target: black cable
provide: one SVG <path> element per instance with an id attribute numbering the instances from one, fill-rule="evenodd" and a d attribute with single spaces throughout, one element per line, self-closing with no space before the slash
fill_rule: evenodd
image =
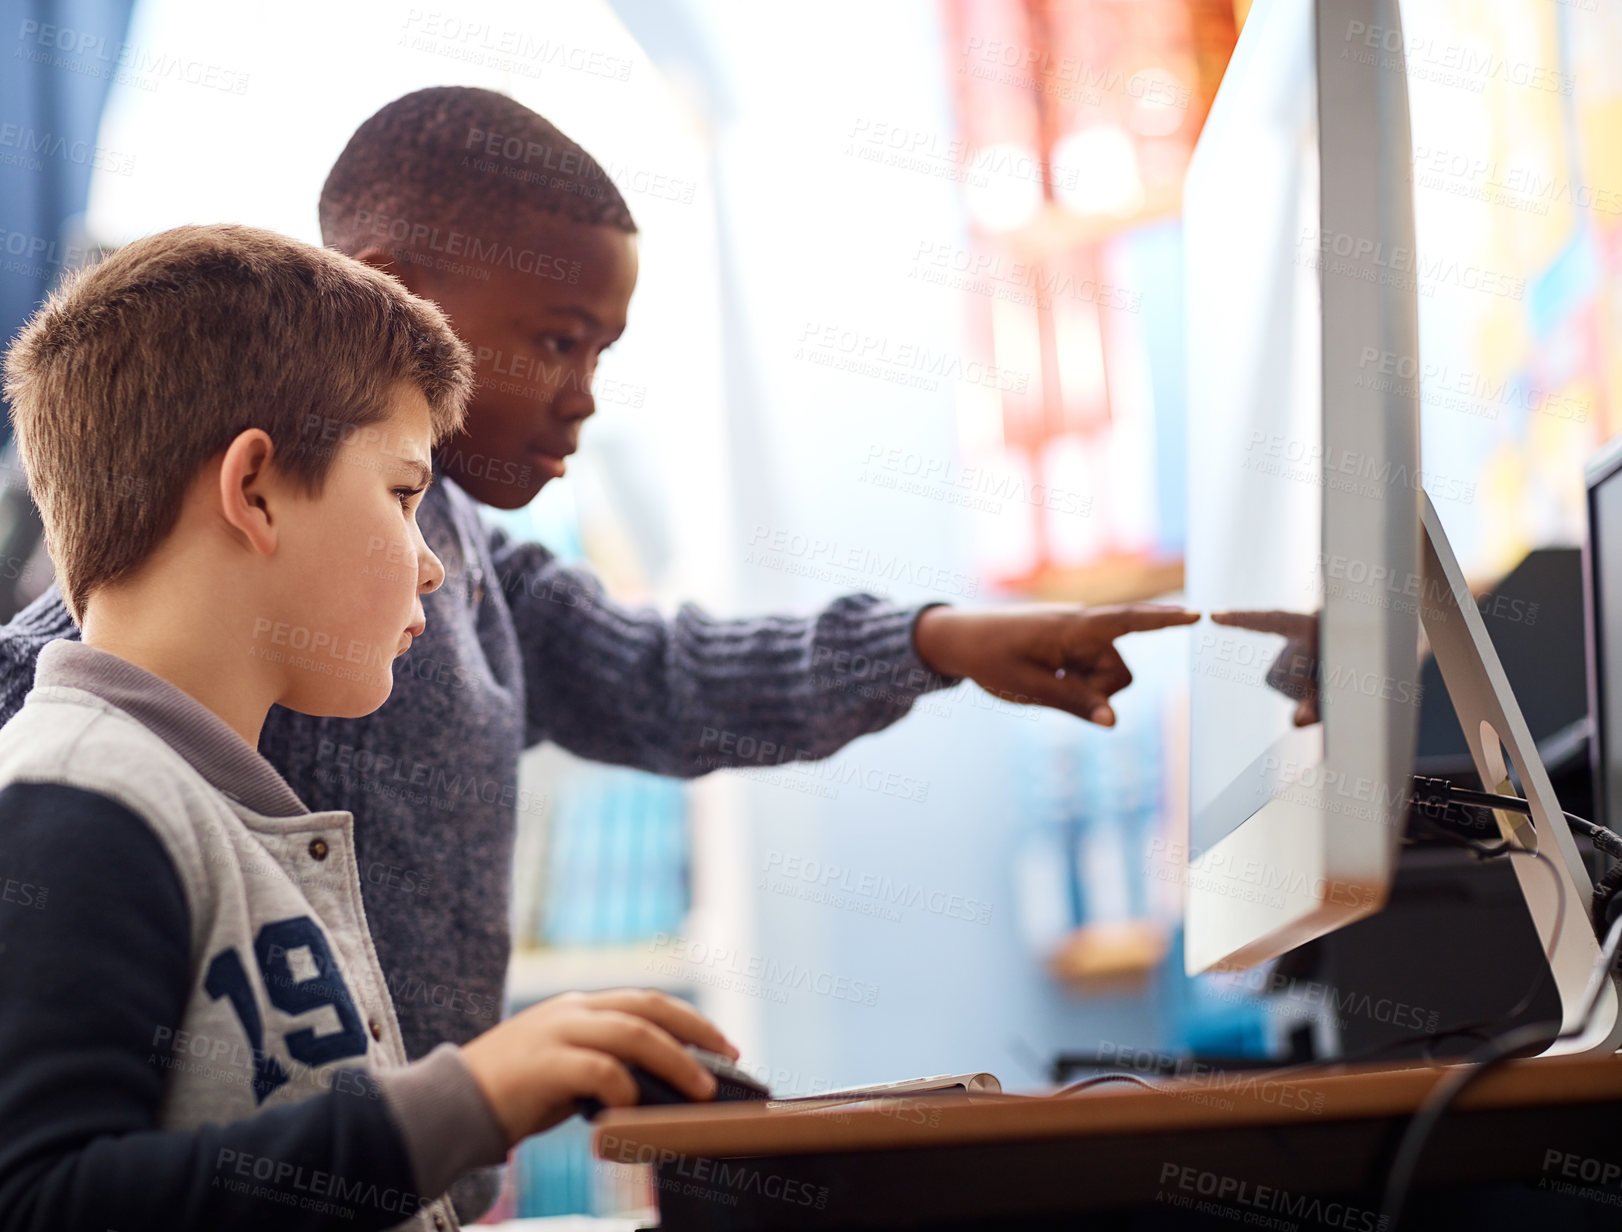
<path id="1" fill-rule="evenodd" d="M 1618 949 L 1622 944 L 1622 919 L 1616 920 L 1609 929 L 1587 991 L 1587 1003 L 1576 1027 L 1560 1033 L 1558 1023 L 1535 1023 L 1506 1032 L 1467 1059 L 1467 1066 L 1447 1075 L 1428 1095 L 1405 1132 L 1389 1172 L 1382 1203 L 1382 1227 L 1394 1232 L 1425 1144 L 1447 1110 L 1461 1093 L 1497 1065 L 1534 1046 L 1541 1052 L 1548 1045 L 1543 1042 L 1552 1026 L 1557 1033 L 1552 1042 L 1581 1037 L 1587 1030 L 1602 999 L 1604 981 L 1614 966 Z"/>
<path id="2" fill-rule="evenodd" d="M 1541 852 L 1518 848 L 1506 848 L 1502 854 L 1509 856 L 1520 855 L 1529 856 L 1547 868 L 1553 877 L 1557 891 L 1557 916 L 1550 940 L 1543 956 L 1545 961 L 1537 967 L 1532 984 L 1524 995 L 1503 1017 L 1508 1020 L 1512 1020 L 1529 1009 L 1546 979 L 1562 934 L 1568 906 L 1565 882 L 1553 861 Z"/>
<path id="3" fill-rule="evenodd" d="M 1433 805 L 1439 800 L 1474 807 L 1508 811 L 1531 816 L 1530 802 L 1521 797 L 1482 792 L 1458 787 L 1444 780 L 1415 777 L 1416 796 L 1423 796 L 1422 804 Z M 1622 859 L 1622 836 L 1604 826 L 1562 810 L 1563 817 L 1586 835 L 1597 849 L 1614 858 Z"/>
<path id="4" fill-rule="evenodd" d="M 1602 999 L 1604 983 L 1614 966 L 1618 947 L 1622 945 L 1622 917 L 1610 924 L 1586 993 L 1588 1001 L 1576 1026 L 1563 1032 L 1560 1023 L 1535 1023 L 1512 1029 L 1487 1042 L 1433 1088 L 1405 1130 L 1389 1171 L 1382 1201 L 1382 1225 L 1390 1232 L 1395 1232 L 1411 1183 L 1428 1139 L 1459 1095 L 1500 1063 L 1532 1048 L 1541 1053 L 1553 1042 L 1581 1037 L 1587 1030 Z M 1511 853 L 1524 852 L 1545 860 L 1554 871 L 1560 892 L 1557 916 L 1544 967 L 1551 966 L 1564 921 L 1566 906 L 1564 883 L 1553 863 L 1538 853 L 1510 847 Z M 1453 789 L 1449 792 L 1456 801 L 1473 806 L 1504 807 L 1530 806 L 1521 800 Z M 1524 1011 L 1541 982 L 1542 968 L 1539 979 L 1511 1016 Z"/>
<path id="5" fill-rule="evenodd" d="M 1568 899 L 1565 884 L 1553 862 L 1540 852 L 1503 843 L 1489 845 L 1437 826 L 1435 835 L 1445 842 L 1469 848 L 1483 861 L 1502 857 L 1525 856 L 1541 863 L 1554 879 L 1557 897 L 1555 926 L 1541 963 L 1537 967 L 1531 984 L 1519 1000 L 1496 1021 L 1512 1021 L 1530 1008 L 1549 975 L 1554 953 L 1561 937 L 1568 908 Z M 1482 1033 L 1495 1020 L 1484 1020 L 1466 1023 L 1386 1042 L 1337 1060 L 1336 1064 L 1349 1065 L 1372 1059 L 1396 1049 L 1416 1044 L 1431 1045 L 1454 1036 Z M 1456 790 L 1444 780 L 1424 780 L 1416 778 L 1416 785 L 1427 784 L 1435 802 L 1438 786 L 1443 799 Z M 1290 1077 L 1292 1073 L 1310 1073 L 1316 1066 L 1305 1065 L 1269 1071 L 1274 1081 Z M 1059 1096 L 1085 1087 L 1101 1079 L 1090 1079 L 1053 1093 Z M 1558 1032 L 1559 1024 L 1539 1026 L 1545 1033 Z M 1102 1080 L 1130 1079 L 1131 1075 L 1105 1076 Z M 1163 1089 L 1138 1079 L 1142 1084 L 1157 1090 Z M 1422 1059 L 1428 1063 L 1433 1059 L 1428 1051 Z"/>
<path id="6" fill-rule="evenodd" d="M 1553 861 L 1540 852 L 1503 843 L 1493 846 L 1457 834 L 1437 826 L 1436 834 L 1447 841 L 1469 848 L 1482 860 L 1519 855 L 1528 856 L 1542 863 L 1554 878 L 1557 895 L 1557 910 L 1555 926 L 1544 955 L 1545 961 L 1536 968 L 1532 984 L 1512 1008 L 1502 1016 L 1507 1020 L 1512 1020 L 1529 1009 L 1546 978 L 1562 933 L 1568 905 L 1565 883 Z M 1433 1032 L 1382 1045 L 1382 1050 L 1414 1043 L 1425 1043 L 1468 1032 L 1490 1025 L 1488 1021 L 1460 1025 L 1443 1032 Z"/>
<path id="7" fill-rule="evenodd" d="M 1583 1035 L 1603 997 L 1603 986 L 1622 941 L 1622 918 L 1620 914 L 1610 926 L 1589 990 L 1589 1001 L 1579 1022 L 1570 1032 L 1562 1032 L 1560 1022 L 1539 1022 L 1513 1028 L 1488 1041 L 1434 1087 L 1409 1122 L 1389 1170 L 1382 1200 L 1382 1228 L 1395 1232 L 1426 1142 L 1461 1093 L 1504 1061 L 1529 1050 L 1541 1052 L 1554 1042 Z M 1438 837 L 1470 848 L 1480 860 L 1526 855 L 1546 865 L 1555 879 L 1557 894 L 1556 917 L 1549 944 L 1531 986 L 1504 1017 L 1512 1019 L 1529 1009 L 1548 974 L 1562 933 L 1568 905 L 1565 883 L 1553 861 L 1539 851 L 1503 842 L 1494 847 L 1435 825 Z M 1415 813 L 1435 823 L 1450 803 L 1479 808 L 1496 808 L 1531 815 L 1528 800 L 1462 789 L 1440 780 L 1415 778 Z M 1622 858 L 1622 835 L 1565 812 L 1565 819 L 1587 832 L 1597 849 Z M 1479 1022 L 1389 1043 L 1340 1062 L 1346 1064 L 1413 1041 L 1428 1043 L 1487 1026 Z M 1134 1074 L 1116 1073 L 1092 1076 L 1053 1093 L 1062 1097 L 1105 1082 L 1125 1081 L 1156 1090 L 1162 1089 Z M 1287 1069 L 1273 1074 L 1275 1080 L 1290 1073 Z"/>
<path id="8" fill-rule="evenodd" d="M 1608 928 L 1619 913 L 1614 909 L 1622 900 L 1622 863 L 1618 863 L 1600 877 L 1594 888 L 1592 911 L 1593 922 L 1597 931 Z"/>
<path id="9" fill-rule="evenodd" d="M 1095 1085 L 1110 1082 L 1129 1082 L 1155 1090 L 1163 1090 L 1135 1073 L 1116 1072 L 1093 1076 L 1068 1085 L 1052 1093 L 1053 1097 L 1066 1096 Z"/>
<path id="10" fill-rule="evenodd" d="M 1484 848 L 1488 854 L 1483 859 L 1506 855 L 1524 855 L 1542 862 L 1556 879 L 1558 894 L 1556 927 L 1549 945 L 1528 989 L 1516 1003 L 1496 1021 L 1513 1020 L 1528 1009 L 1547 978 L 1554 950 L 1558 944 L 1567 907 L 1564 885 L 1552 863 L 1540 853 L 1525 849 L 1501 846 L 1489 848 L 1443 831 L 1442 836 L 1461 845 Z M 1463 1023 L 1415 1035 L 1400 1037 L 1335 1060 L 1335 1065 L 1352 1065 L 1371 1060 L 1396 1049 L 1416 1045 L 1431 1045 L 1455 1036 L 1476 1034 L 1485 1041 L 1491 1038 L 1481 1034 L 1495 1019 Z M 1302 1065 L 1269 1072 L 1274 1080 L 1312 1072 L 1319 1065 Z M 1421 1060 L 1432 1064 L 1432 1056 L 1428 1050 Z"/>
<path id="11" fill-rule="evenodd" d="M 1555 927 L 1529 987 L 1509 1010 L 1497 1019 L 1469 1022 L 1389 1041 L 1336 1060 L 1338 1065 L 1350 1065 L 1373 1059 L 1397 1049 L 1417 1045 L 1427 1046 L 1422 1061 L 1433 1062 L 1430 1046 L 1452 1037 L 1475 1035 L 1490 1043 L 1492 1038 L 1483 1032 L 1496 1021 L 1512 1021 L 1530 1008 L 1548 977 L 1562 933 L 1569 905 L 1565 883 L 1553 861 L 1541 852 L 1504 842 L 1487 844 L 1439 824 L 1451 804 L 1490 808 L 1498 804 L 1517 812 L 1530 812 L 1529 802 L 1517 797 L 1500 797 L 1456 787 L 1447 780 L 1414 776 L 1412 802 L 1416 816 L 1430 823 L 1436 839 L 1468 848 L 1482 861 L 1503 857 L 1526 856 L 1545 865 L 1555 882 L 1557 899 Z M 1315 1067 L 1302 1066 L 1273 1071 L 1275 1079 L 1295 1072 L 1308 1073 Z M 1559 1026 L 1540 1028 L 1552 1037 Z"/>
<path id="12" fill-rule="evenodd" d="M 1514 1029 L 1487 1043 L 1435 1086 L 1410 1121 L 1389 1172 L 1381 1206 L 1382 1215 L 1380 1226 L 1390 1232 L 1395 1232 L 1416 1169 L 1428 1139 L 1456 1098 L 1467 1088 L 1504 1060 L 1529 1049 L 1542 1050 L 1547 1047 L 1551 1028 L 1558 1034 L 1559 1023 L 1535 1023 Z"/>
<path id="13" fill-rule="evenodd" d="M 1530 816 L 1530 802 L 1521 797 L 1500 795 L 1456 787 L 1446 780 L 1414 776 L 1414 803 L 1417 814 L 1435 822 L 1445 815 L 1450 804 L 1509 811 Z M 1596 936 L 1603 936 L 1622 907 L 1622 863 L 1602 875 L 1594 885 L 1589 912 Z M 1595 849 L 1617 861 L 1622 861 L 1622 836 L 1606 827 L 1563 810 L 1562 815 L 1570 825 L 1588 837 Z"/>
<path id="14" fill-rule="evenodd" d="M 1533 1048 L 1540 1052 L 1559 1039 L 1583 1034 L 1600 1000 L 1596 994 L 1585 1010 L 1581 1023 L 1565 1036 L 1559 1022 L 1541 1022 L 1515 1027 L 1487 1041 L 1432 1090 L 1405 1130 L 1389 1171 L 1382 1201 L 1383 1227 L 1394 1232 L 1427 1140 L 1460 1093 L 1502 1061 Z M 1555 880 L 1557 892 L 1556 920 L 1548 946 L 1530 987 L 1504 1017 L 1512 1020 L 1530 1007 L 1546 979 L 1563 930 L 1568 904 L 1564 881 L 1553 861 L 1541 852 L 1504 843 L 1489 845 L 1449 830 L 1438 824 L 1450 803 L 1530 813 L 1530 804 L 1520 798 L 1495 796 L 1456 788 L 1444 781 L 1415 779 L 1415 814 L 1431 822 L 1439 838 L 1467 847 L 1483 860 L 1516 855 L 1529 856 L 1547 866 Z M 1390 1043 L 1342 1062 L 1347 1063 L 1409 1043 L 1427 1043 L 1481 1029 L 1486 1023 L 1467 1024 Z M 1620 920 L 1607 940 L 1598 971 L 1608 971 L 1622 930 Z"/>
<path id="15" fill-rule="evenodd" d="M 1622 836 L 1602 825 L 1576 817 L 1569 813 L 1563 813 L 1569 823 L 1578 827 L 1590 840 L 1594 847 L 1614 859 L 1622 859 Z"/>

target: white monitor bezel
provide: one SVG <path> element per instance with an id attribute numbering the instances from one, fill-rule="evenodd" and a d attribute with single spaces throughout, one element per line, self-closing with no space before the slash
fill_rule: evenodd
<path id="1" fill-rule="evenodd" d="M 1339 683 L 1320 697 L 1322 725 L 1285 738 L 1299 783 L 1274 797 L 1190 864 L 1185 893 L 1185 967 L 1188 973 L 1253 966 L 1380 909 L 1388 893 L 1400 844 L 1417 730 L 1418 614 L 1414 605 L 1373 603 L 1326 587 L 1320 628 L 1322 675 Z M 1366 486 L 1322 482 L 1322 558 L 1379 562 L 1397 578 L 1421 577 L 1418 382 L 1359 380 L 1368 349 L 1418 358 L 1418 292 L 1412 280 L 1393 279 L 1370 257 L 1353 257 L 1334 274 L 1320 268 L 1322 327 L 1323 459 L 1352 459 L 1381 480 L 1379 497 L 1370 498 Z M 1315 11 L 1321 234 L 1366 237 L 1384 254 L 1414 251 L 1410 129 L 1405 74 L 1380 58 L 1348 54 L 1348 29 L 1401 30 L 1396 0 L 1317 0 Z M 1227 119 L 1267 70 L 1245 44 L 1262 45 L 1268 23 L 1300 0 L 1257 0 L 1213 108 L 1195 160 L 1219 158 Z M 1257 868 L 1289 870 L 1270 894 L 1245 894 Z"/>

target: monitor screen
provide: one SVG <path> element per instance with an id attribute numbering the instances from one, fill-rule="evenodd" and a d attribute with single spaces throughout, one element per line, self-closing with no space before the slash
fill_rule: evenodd
<path id="1" fill-rule="evenodd" d="M 1617 729 L 1622 719 L 1622 588 L 1622 463 L 1622 458 L 1613 458 L 1610 466 L 1590 476 L 1589 579 L 1594 660 L 1591 664 L 1596 746 L 1594 761 L 1596 769 L 1595 798 L 1598 822 L 1614 828 L 1622 817 L 1622 740 Z"/>
<path id="2" fill-rule="evenodd" d="M 1239 81 L 1227 108 L 1212 112 L 1222 131 L 1207 134 L 1190 170 L 1185 217 L 1190 322 L 1188 591 L 1192 605 L 1206 612 L 1239 610 L 1280 614 L 1278 629 L 1315 627 L 1323 603 L 1321 554 L 1323 455 L 1319 263 L 1335 261 L 1335 237 L 1320 239 L 1318 139 L 1313 5 L 1270 5 L 1250 59 L 1267 70 Z M 1190 858 L 1195 859 L 1238 827 L 1287 784 L 1291 766 L 1315 766 L 1322 758 L 1321 726 L 1297 727 L 1298 701 L 1267 682 L 1289 640 L 1285 633 L 1201 623 L 1193 636 Z M 1246 69 L 1237 58 L 1228 76 Z"/>

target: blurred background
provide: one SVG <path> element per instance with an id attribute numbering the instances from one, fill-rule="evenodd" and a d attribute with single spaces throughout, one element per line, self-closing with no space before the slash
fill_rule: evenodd
<path id="1" fill-rule="evenodd" d="M 852 590 L 965 604 L 1177 600 L 1186 520 L 1180 211 L 1182 176 L 1248 10 L 1247 0 L 904 0 L 889 4 L 756 5 L 739 0 L 467 0 L 439 7 L 376 1 L 223 5 L 197 0 L 5 0 L 0 108 L 0 315 L 9 338 L 62 271 L 135 237 L 185 222 L 242 221 L 319 243 L 315 204 L 328 168 L 356 126 L 386 101 L 421 86 L 456 83 L 500 88 L 548 117 L 604 164 L 637 216 L 643 260 L 629 330 L 599 368 L 596 414 L 568 473 L 526 509 L 486 517 L 595 570 L 616 597 L 665 609 L 693 600 L 719 616 L 811 611 Z M 532 749 L 523 773 L 540 806 L 520 813 L 512 1006 L 570 988 L 655 984 L 692 998 L 739 1043 L 753 1069 L 785 1094 L 948 1072 L 990 1070 L 1011 1090 L 1045 1085 L 1087 1059 L 1281 1056 L 1298 1024 L 1261 974 L 1184 978 L 1178 937 L 1185 819 L 1187 635 L 1175 631 L 1122 643 L 1135 677 L 1112 731 L 990 697 L 969 684 L 926 697 L 906 720 L 819 763 L 674 781 Z M 1622 13 L 1585 0 L 1431 0 L 1403 6 L 1413 119 L 1422 351 L 1421 389 L 1425 480 L 1471 582 L 1491 588 L 1533 552 L 1581 542 L 1583 462 L 1622 422 Z M 521 1146 L 499 1214 L 613 1213 L 649 1204 L 642 1176 L 591 1162 L 580 1122 Z M 30 562 L 0 582 L 5 617 L 47 586 L 51 571 L 14 461 L 0 503 L 0 556 Z M 1336 238 L 1302 234 L 1302 263 L 1333 259 Z"/>

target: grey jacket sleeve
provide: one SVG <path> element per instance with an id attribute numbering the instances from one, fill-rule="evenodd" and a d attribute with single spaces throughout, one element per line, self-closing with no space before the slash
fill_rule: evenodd
<path id="1" fill-rule="evenodd" d="M 912 644 L 913 625 L 925 606 L 901 607 L 867 593 L 842 596 L 814 615 L 721 620 L 688 603 L 670 620 L 651 607 L 629 608 L 613 601 L 589 572 L 563 565 L 539 543 L 514 543 L 499 529 L 489 530 L 491 557 L 516 627 L 527 688 L 527 744 L 549 739 L 584 757 L 680 777 L 694 777 L 714 769 L 826 758 L 860 735 L 880 730 L 907 713 L 919 695 L 959 683 L 924 666 Z"/>

